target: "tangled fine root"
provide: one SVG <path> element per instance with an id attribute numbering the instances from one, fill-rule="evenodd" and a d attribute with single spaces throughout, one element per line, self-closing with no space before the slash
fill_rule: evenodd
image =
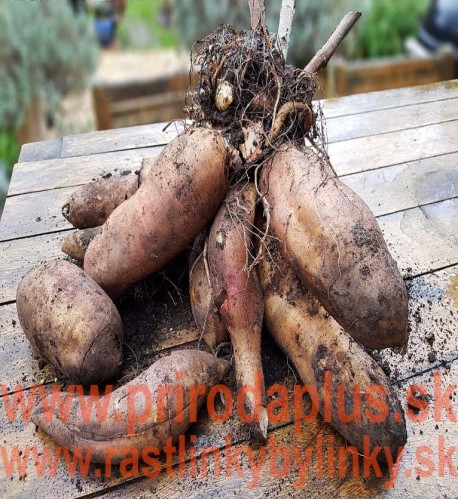
<path id="1" fill-rule="evenodd" d="M 197 126 L 209 126 L 222 129 L 229 144 L 239 150 L 247 140 L 249 133 L 253 134 L 252 144 L 258 148 L 258 154 L 252 156 L 244 155 L 247 163 L 254 162 L 286 141 L 303 146 L 306 136 L 313 145 L 318 138 L 322 142 L 321 128 L 316 120 L 320 110 L 313 111 L 311 102 L 317 87 L 314 77 L 305 71 L 286 64 L 277 37 L 269 34 L 263 24 L 252 30 L 239 31 L 228 25 L 222 25 L 215 31 L 194 45 L 191 57 L 191 70 L 197 74 L 195 86 L 188 94 L 188 106 L 185 111 Z"/>
<path id="2" fill-rule="evenodd" d="M 246 227 L 257 243 L 252 246 L 246 246 L 247 254 L 246 270 L 250 272 L 269 250 L 266 241 L 270 236 L 270 206 L 259 188 L 258 180 L 261 170 L 273 152 L 287 142 L 299 148 L 312 148 L 324 162 L 329 163 L 325 125 L 322 109 L 319 103 L 311 103 L 317 88 L 317 78 L 310 72 L 287 65 L 277 35 L 270 35 L 264 24 L 260 23 L 255 29 L 238 31 L 230 25 L 222 25 L 202 40 L 195 43 L 191 55 L 191 73 L 196 76 L 187 98 L 186 113 L 196 127 L 209 127 L 222 130 L 226 141 L 233 154 L 229 186 L 253 181 L 258 193 L 258 206 L 264 221 L 262 230 L 242 220 L 234 204 L 227 200 L 228 211 L 237 226 Z"/>

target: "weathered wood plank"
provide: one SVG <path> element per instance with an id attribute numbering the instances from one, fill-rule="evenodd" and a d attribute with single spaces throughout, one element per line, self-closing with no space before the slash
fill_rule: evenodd
<path id="1" fill-rule="evenodd" d="M 430 203 L 441 201 L 458 196 L 458 153 L 425 159 L 366 172 L 360 172 L 343 177 L 343 181 L 363 198 L 376 216 L 380 216 Z M 74 191 L 75 187 L 71 187 L 7 197 L 0 225 L 0 241 L 69 229 L 71 226 L 61 214 L 60 208 L 69 194 Z"/>
<path id="2" fill-rule="evenodd" d="M 36 161 L 59 158 L 62 145 L 62 138 L 61 138 L 31 143 L 24 144 L 21 148 L 20 156 L 19 157 L 18 162 L 29 162 Z"/>
<path id="3" fill-rule="evenodd" d="M 401 354 L 389 349 L 372 353 L 375 358 L 389 375 L 392 381 L 399 381 L 441 366 L 444 362 L 458 359 L 458 265 L 435 273 L 417 277 L 412 280 L 406 280 L 409 292 L 409 328 L 410 336 L 406 354 Z"/>
<path id="4" fill-rule="evenodd" d="M 50 233 L 72 228 L 73 227 L 63 216 L 61 212 L 61 207 L 76 187 L 65 188 L 45 191 L 10 197 L 6 200 L 2 217 L 0 221 L 0 241 L 3 241 L 43 234 Z"/>
<path id="5" fill-rule="evenodd" d="M 169 126 L 165 132 L 162 131 L 164 127 L 165 123 L 129 127 L 104 131 L 99 131 L 64 137 L 62 145 L 61 158 L 97 154 L 112 151 L 127 150 L 136 148 L 156 146 L 166 144 L 176 136 L 178 132 L 182 130 L 182 126 L 177 122 Z"/>
<path id="6" fill-rule="evenodd" d="M 437 102 L 414 104 L 410 106 L 402 106 L 395 109 L 379 110 L 356 115 L 350 114 L 328 119 L 328 137 L 329 143 L 401 130 L 408 128 L 417 127 L 439 123 L 457 118 L 456 98 Z M 65 138 L 61 156 L 89 155 L 96 153 L 165 144 L 175 137 L 176 133 L 181 131 L 183 127 L 172 125 L 164 134 L 161 130 L 165 124 L 157 124 L 153 126 L 148 125 L 96 132 Z M 72 148 L 65 152 L 65 142 L 72 140 Z"/>
<path id="7" fill-rule="evenodd" d="M 339 484 L 335 482 L 339 470 L 334 464 L 338 462 L 338 451 L 343 444 L 339 436 L 334 435 L 334 444 L 328 447 L 334 457 L 334 462 L 328 472 L 329 455 L 322 455 L 322 478 L 319 472 L 319 449 L 318 434 L 322 434 L 325 443 L 332 430 L 315 422 L 309 425 L 299 437 L 294 434 L 294 426 L 287 426 L 273 431 L 278 445 L 283 445 L 285 455 L 289 457 L 289 463 L 286 467 L 287 472 L 282 479 L 271 474 L 271 461 L 275 461 L 270 448 L 263 455 L 260 450 L 255 450 L 253 463 L 261 465 L 258 485 L 251 489 L 249 485 L 254 480 L 253 467 L 245 456 L 241 461 L 241 477 L 225 474 L 224 466 L 227 453 L 222 453 L 222 472 L 220 477 L 216 476 L 214 468 L 209 468 L 206 476 L 199 475 L 197 480 L 190 477 L 172 477 L 164 472 L 155 478 L 142 478 L 103 494 L 103 498 L 145 498 L 153 494 L 161 498 L 192 497 L 236 498 L 279 497 L 283 498 L 332 497 L 346 496 L 352 497 L 423 498 L 454 498 L 458 493 L 458 484 L 452 474 L 456 472 L 456 460 L 453 456 L 458 438 L 458 428 L 443 411 L 439 422 L 434 419 L 434 406 L 440 403 L 434 396 L 438 390 L 434 386 L 434 376 L 440 377 L 441 391 L 446 391 L 448 387 L 454 387 L 455 391 L 450 398 L 452 415 L 458 415 L 458 398 L 456 394 L 456 381 L 458 377 L 458 361 L 439 371 L 433 371 L 402 384 L 397 391 L 405 410 L 407 410 L 408 392 L 414 384 L 421 385 L 429 396 L 427 411 L 421 413 L 428 418 L 418 424 L 412 409 L 407 415 L 408 441 L 396 476 L 390 478 L 385 472 L 384 477 L 376 478 L 364 471 L 362 457 L 358 462 L 360 466 L 357 478 L 352 478 L 350 474 Z M 294 463 L 294 446 L 303 460 L 309 446 L 311 450 L 311 461 L 305 473 L 306 481 L 303 487 L 298 490 L 293 486 L 299 480 L 297 467 L 288 465 Z M 422 474 L 428 464 L 418 462 L 418 451 L 432 460 L 428 476 Z M 446 452 L 451 451 L 451 471 L 440 453 L 441 439 Z M 197 471 L 201 470 L 202 459 L 197 459 Z M 240 450 L 245 444 L 234 447 Z"/>
<path id="8" fill-rule="evenodd" d="M 37 265 L 42 261 L 61 258 L 65 255 L 60 251 L 61 240 L 66 233 L 59 232 L 30 238 L 0 243 L 0 304 L 15 300 L 17 287 L 22 277 L 31 269 Z"/>
<path id="9" fill-rule="evenodd" d="M 319 472 L 318 462 L 315 458 L 319 447 L 318 435 L 327 444 L 330 434 L 335 439 L 334 446 L 330 446 L 333 454 L 337 455 L 337 450 L 344 447 L 343 439 L 320 421 L 315 421 L 306 427 L 299 436 L 294 435 L 294 426 L 288 426 L 277 430 L 271 435 L 275 437 L 275 445 L 278 451 L 275 457 L 274 445 L 257 448 L 250 442 L 234 446 L 230 452 L 223 450 L 220 456 L 221 475 L 217 478 L 212 458 L 209 459 L 210 465 L 206 474 L 202 473 L 202 461 L 198 459 L 196 479 L 191 476 L 191 462 L 185 463 L 185 477 L 178 476 L 178 467 L 168 473 L 164 472 L 155 479 L 142 479 L 125 484 L 101 496 L 103 498 L 145 497 L 153 495 L 162 498 L 174 498 L 178 496 L 188 498 L 332 498 L 350 478 L 342 477 L 335 470 L 333 476 L 327 472 L 327 456 L 325 451 L 322 463 L 323 473 Z M 363 478 L 352 479 L 352 492 L 350 497 L 354 497 L 357 490 L 361 496 L 367 496 L 371 493 Z M 304 476 L 301 481 L 296 460 L 295 453 L 304 461 L 308 452 L 311 457 L 310 464 L 304 471 Z M 240 453 L 239 468 L 230 467 L 231 454 Z M 253 464 L 260 467 L 255 474 Z M 280 473 L 273 472 L 276 464 Z M 252 457 L 250 464 L 249 453 Z"/>
<path id="10" fill-rule="evenodd" d="M 448 155 L 424 159 L 365 172 L 347 175 L 342 177 L 342 181 L 357 193 L 365 201 L 376 216 L 384 215 L 395 212 L 456 197 L 458 196 L 458 153 L 453 153 Z"/>
<path id="11" fill-rule="evenodd" d="M 425 273 L 458 263 L 458 234 L 455 230 L 458 226 L 458 198 L 441 202 L 385 216 L 378 219 L 379 223 L 391 253 L 396 261 L 403 274 L 409 274 L 416 275 Z"/>
<path id="12" fill-rule="evenodd" d="M 443 123 L 405 130 L 329 144 L 329 155 L 336 171 L 339 176 L 418 160 L 424 158 L 444 155 L 458 151 L 457 121 Z"/>
<path id="13" fill-rule="evenodd" d="M 106 173 L 118 173 L 124 171 L 135 171 L 139 169 L 144 158 L 157 156 L 163 148 L 150 147 L 127 151 L 121 151 L 90 156 L 84 156 L 72 158 L 48 160 L 40 162 L 24 163 L 16 164 L 13 171 L 11 182 L 9 187 L 8 196 L 15 196 L 21 194 L 79 185 L 84 184 Z"/>
<path id="14" fill-rule="evenodd" d="M 0 359 L 2 360 L 0 368 L 0 384 L 8 387 L 13 388 L 20 384 L 25 388 L 38 384 L 43 380 L 52 381 L 59 375 L 52 369 L 47 366 L 40 370 L 39 363 L 39 358 L 33 351 L 21 328 L 17 315 L 16 304 L 11 304 L 0 306 Z"/>
<path id="15" fill-rule="evenodd" d="M 327 128 L 328 138 L 330 143 L 353 139 L 371 135 L 383 134 L 389 132 L 399 131 L 411 128 L 435 124 L 458 119 L 458 98 L 436 102 L 417 104 L 409 106 L 403 106 L 396 109 L 382 110 L 353 115 L 341 116 L 337 118 L 331 118 L 327 120 Z"/>
<path id="16" fill-rule="evenodd" d="M 458 452 L 456 447 L 458 442 L 458 428 L 456 421 L 458 414 L 458 399 L 457 392 L 458 370 L 458 362 L 456 361 L 437 370 L 433 370 L 404 382 L 399 389 L 404 408 L 407 409 L 407 399 L 406 395 L 409 387 L 415 390 L 420 390 L 420 395 L 425 395 L 424 402 L 427 406 L 416 417 L 424 421 L 416 422 L 409 420 L 408 431 L 408 439 L 400 465 L 395 486 L 387 491 L 383 496 L 387 498 L 458 498 L 458 490 L 457 472 L 458 464 Z M 452 389 L 441 402 L 441 395 L 447 392 L 447 388 Z M 450 414 L 444 408 L 449 404 Z M 449 461 L 445 456 L 449 453 Z M 410 407 L 411 412 L 416 408 Z M 417 399 L 417 404 L 422 402 Z"/>
<path id="17" fill-rule="evenodd" d="M 457 98 L 458 96 L 458 79 L 445 82 L 397 89 L 384 91 L 373 92 L 365 94 L 357 94 L 349 96 L 325 100 L 321 101 L 324 107 L 324 113 L 327 118 L 342 117 L 354 114 L 359 114 L 374 111 L 393 108 L 397 109 L 402 106 L 409 106 L 413 104 L 425 103 Z"/>
<path id="18" fill-rule="evenodd" d="M 456 232 L 458 225 L 458 199 L 453 199 L 380 217 L 378 221 L 391 252 L 403 273 L 414 275 L 421 274 L 456 264 L 458 260 L 458 236 Z M 60 242 L 67 232 L 59 232 L 15 241 L 0 242 L 0 304 L 14 300 L 17 286 L 22 276 L 40 261 L 64 256 L 60 251 Z"/>

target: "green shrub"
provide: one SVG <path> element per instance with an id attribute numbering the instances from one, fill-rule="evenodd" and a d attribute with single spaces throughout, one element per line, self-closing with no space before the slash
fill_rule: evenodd
<path id="1" fill-rule="evenodd" d="M 402 54 L 404 50 L 404 43 L 406 38 L 416 35 L 421 20 L 428 8 L 429 0 L 372 0 L 369 8 L 364 14 L 356 31 L 356 38 L 349 55 L 355 58 L 372 58 Z"/>
<path id="2" fill-rule="evenodd" d="M 97 46 L 94 33 L 87 17 L 74 14 L 67 1 L 44 0 L 36 1 L 25 0 L 17 1 L 9 1 L 1 0 L 0 5 L 0 129 L 18 128 L 23 124 L 28 104 L 35 98 L 42 98 L 48 109 L 53 110 L 57 108 L 63 96 L 71 91 L 82 89 L 87 83 L 88 77 L 96 66 Z"/>
<path id="3" fill-rule="evenodd" d="M 402 54 L 405 38 L 416 34 L 421 18 L 425 14 L 430 0 L 296 0 L 296 10 L 292 30 L 289 53 L 289 60 L 296 65 L 301 66 L 308 62 L 327 39 L 344 14 L 351 10 L 360 10 L 364 15 L 339 50 L 340 54 L 354 58 L 370 58 Z M 193 42 L 211 32 L 221 23 L 231 24 L 240 29 L 249 27 L 249 13 L 246 0 L 175 0 L 174 19 L 179 31 L 181 41 L 188 49 Z M 266 0 L 266 22 L 271 32 L 277 32 L 281 0 Z"/>
<path id="4" fill-rule="evenodd" d="M 11 175 L 12 169 L 14 165 L 17 161 L 19 156 L 20 149 L 17 142 L 15 135 L 13 131 L 4 130 L 0 130 L 0 162 L 4 164 L 4 168 L 6 169 L 6 173 L 8 177 Z"/>
<path id="5" fill-rule="evenodd" d="M 164 48 L 176 47 L 178 43 L 178 37 L 174 29 L 168 28 L 163 26 L 160 20 L 160 12 L 163 5 L 163 0 L 129 0 L 126 4 L 126 9 L 118 28 L 118 37 L 122 46 L 126 48 L 140 49 L 151 48 L 151 46 L 156 46 Z"/>
<path id="6" fill-rule="evenodd" d="M 297 0 L 288 56 L 289 60 L 297 66 L 303 66 L 308 62 L 327 39 L 345 13 L 350 10 L 356 10 L 364 4 L 364 0 Z M 212 31 L 218 26 L 223 23 L 231 24 L 238 29 L 248 29 L 250 24 L 248 4 L 247 0 L 201 0 L 197 1 L 185 0 L 174 0 L 174 22 L 178 28 L 180 40 L 186 48 L 190 48 L 195 41 Z M 266 24 L 271 32 L 277 32 L 281 0 L 266 0 Z"/>
<path id="7" fill-rule="evenodd" d="M 14 132 L 10 130 L 0 130 L 0 217 L 1 217 L 4 204 L 8 188 L 9 180 L 11 176 L 12 169 L 18 158 L 19 154 L 19 147 Z"/>

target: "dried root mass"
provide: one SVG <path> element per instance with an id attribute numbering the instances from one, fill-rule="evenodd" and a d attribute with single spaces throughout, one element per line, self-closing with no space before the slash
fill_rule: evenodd
<path id="1" fill-rule="evenodd" d="M 198 74 L 195 87 L 188 95 L 190 105 L 187 109 L 190 118 L 199 126 L 206 125 L 224 129 L 227 140 L 234 148 L 240 148 L 253 124 L 261 124 L 259 141 L 265 153 L 271 146 L 287 140 L 297 144 L 303 144 L 306 136 L 313 140 L 317 139 L 320 133 L 316 118 L 317 113 L 312 111 L 312 98 L 318 86 L 314 76 L 302 70 L 286 64 L 277 36 L 269 34 L 265 26 L 261 25 L 253 30 L 239 31 L 228 25 L 223 25 L 195 45 L 191 57 L 192 69 Z"/>

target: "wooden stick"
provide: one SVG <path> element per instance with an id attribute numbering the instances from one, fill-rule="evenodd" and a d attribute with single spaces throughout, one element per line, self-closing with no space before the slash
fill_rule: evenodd
<path id="1" fill-rule="evenodd" d="M 251 29 L 255 29 L 260 23 L 264 24 L 265 16 L 265 7 L 264 0 L 248 0 L 250 10 L 251 22 Z"/>
<path id="2" fill-rule="evenodd" d="M 278 33 L 279 40 L 281 49 L 283 53 L 284 58 L 286 59 L 289 43 L 293 18 L 295 10 L 295 0 L 283 0 L 280 15 Z"/>
<path id="3" fill-rule="evenodd" d="M 349 12 L 344 17 L 329 39 L 306 66 L 303 71 L 310 73 L 315 73 L 327 66 L 328 62 L 338 47 L 361 16 L 361 12 Z"/>

